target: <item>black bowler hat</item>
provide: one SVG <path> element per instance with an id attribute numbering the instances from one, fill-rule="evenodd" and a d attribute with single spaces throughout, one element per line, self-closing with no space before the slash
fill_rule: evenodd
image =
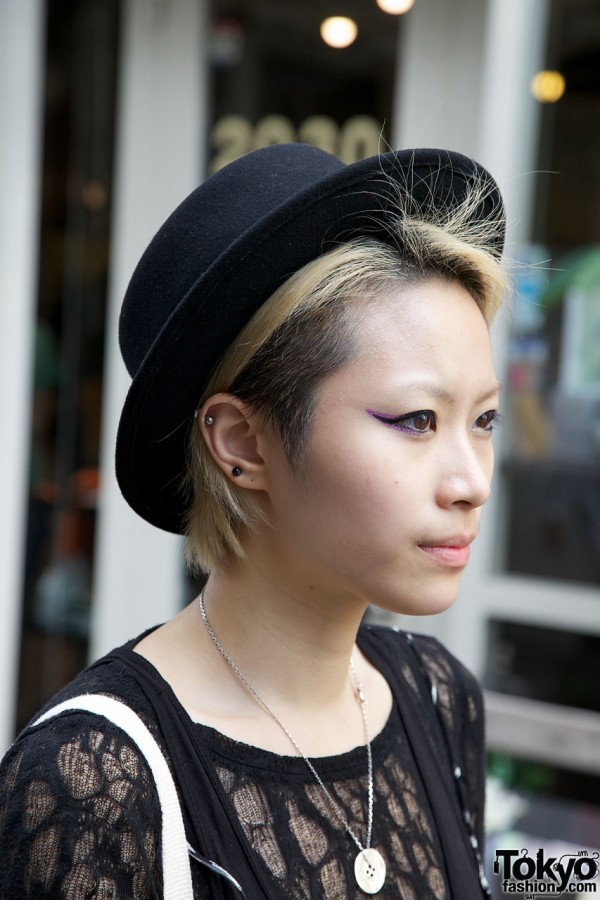
<path id="1" fill-rule="evenodd" d="M 349 165 L 310 145 L 288 144 L 260 149 L 235 161 L 203 182 L 170 216 L 153 239 L 136 268 L 126 293 L 120 319 L 120 343 L 123 357 L 133 380 L 124 405 L 117 438 L 116 469 L 120 488 L 132 508 L 153 525 L 178 534 L 182 531 L 187 502 L 181 490 L 187 442 L 195 411 L 217 362 L 258 308 L 293 273 L 334 245 L 364 233 L 387 239 L 386 225 L 397 206 L 398 191 L 409 194 L 416 210 L 455 206 L 474 185 L 483 185 L 483 199 L 473 218 L 490 222 L 489 251 L 500 257 L 503 243 L 503 205 L 496 183 L 482 167 L 463 155 L 443 150 L 411 150 L 390 152 Z"/>

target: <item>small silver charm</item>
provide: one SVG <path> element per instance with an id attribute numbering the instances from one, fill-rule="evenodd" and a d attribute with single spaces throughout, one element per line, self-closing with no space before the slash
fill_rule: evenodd
<path id="1" fill-rule="evenodd" d="M 363 850 L 356 856 L 354 869 L 356 881 L 359 887 L 364 893 L 371 894 L 375 894 L 379 892 L 384 884 L 386 876 L 386 867 L 385 862 L 379 851 L 374 848 L 368 848 Z"/>

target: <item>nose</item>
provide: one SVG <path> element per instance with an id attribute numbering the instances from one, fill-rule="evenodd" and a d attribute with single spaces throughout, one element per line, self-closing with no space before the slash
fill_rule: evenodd
<path id="1" fill-rule="evenodd" d="M 436 498 L 439 505 L 445 508 L 461 505 L 471 508 L 482 507 L 490 497 L 494 462 L 492 442 L 487 440 L 478 445 L 466 438 L 448 448 L 442 463 Z"/>

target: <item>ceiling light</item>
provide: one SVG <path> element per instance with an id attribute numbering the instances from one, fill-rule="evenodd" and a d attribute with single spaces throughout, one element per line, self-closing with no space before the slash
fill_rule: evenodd
<path id="1" fill-rule="evenodd" d="M 352 44 L 356 38 L 358 33 L 358 27 L 355 21 L 347 17 L 336 16 L 325 19 L 321 24 L 320 29 L 320 33 L 323 40 L 328 46 L 336 48 L 345 48 Z"/>
<path id="2" fill-rule="evenodd" d="M 399 15 L 405 13 L 411 9 L 414 4 L 415 0 L 376 0 L 378 7 L 384 12 L 395 15 Z"/>
<path id="3" fill-rule="evenodd" d="M 558 101 L 563 95 L 565 91 L 566 85 L 564 76 L 559 71 L 543 70 L 537 73 L 533 78 L 530 85 L 531 92 L 535 99 L 543 103 L 553 103 Z"/>

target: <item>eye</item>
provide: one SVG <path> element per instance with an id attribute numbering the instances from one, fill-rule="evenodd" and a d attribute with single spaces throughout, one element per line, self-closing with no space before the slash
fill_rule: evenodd
<path id="1" fill-rule="evenodd" d="M 489 410 L 478 417 L 473 427 L 478 430 L 490 433 L 500 424 L 501 416 L 497 410 Z"/>
<path id="2" fill-rule="evenodd" d="M 396 428 L 401 431 L 411 434 L 421 434 L 436 431 L 437 427 L 436 417 L 434 412 L 430 410 L 421 410 L 396 417 L 389 417 L 369 410 L 368 413 L 381 422 Z"/>

